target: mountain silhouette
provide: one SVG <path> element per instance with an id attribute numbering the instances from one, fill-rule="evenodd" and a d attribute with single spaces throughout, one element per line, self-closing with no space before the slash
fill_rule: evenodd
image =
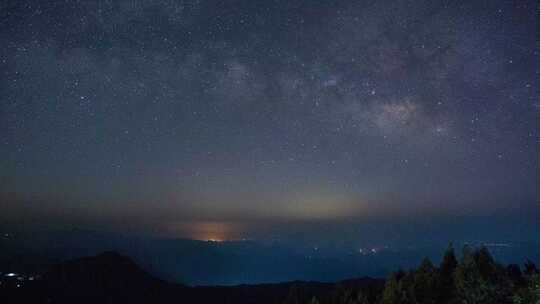
<path id="1" fill-rule="evenodd" d="M 172 285 L 153 277 L 139 268 L 131 259 L 114 252 L 106 252 L 96 256 L 77 259 L 56 265 L 43 276 L 44 285 L 50 296 L 56 302 L 62 303 L 74 300 L 79 303 L 147 303 L 159 300 L 168 295 L 168 287 Z M 173 285 L 177 289 L 182 289 L 182 285 Z"/>
<path id="2" fill-rule="evenodd" d="M 74 259 L 55 265 L 43 275 L 42 279 L 34 282 L 29 282 L 22 287 L 11 290 L 1 290 L 0 295 L 0 302 L 5 303 L 87 303 L 195 303 L 203 304 L 208 303 L 262 304 L 285 303 L 290 300 L 304 299 L 306 301 L 314 297 L 321 298 L 331 298 L 336 290 L 345 286 L 374 290 L 380 293 L 385 281 L 367 278 L 343 281 L 338 283 L 304 282 L 300 281 L 272 284 L 225 286 L 202 286 L 192 287 L 180 284 L 170 283 L 156 278 L 144 271 L 129 258 L 115 252 L 105 252 L 96 256 Z"/>

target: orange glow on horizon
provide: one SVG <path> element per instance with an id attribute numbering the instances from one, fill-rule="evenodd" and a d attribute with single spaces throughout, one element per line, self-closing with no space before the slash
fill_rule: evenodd
<path id="1" fill-rule="evenodd" d="M 178 223 L 174 224 L 173 233 L 185 237 L 196 240 L 218 242 L 227 241 L 237 239 L 240 230 L 239 225 L 231 222 L 211 221 L 202 221 L 198 222 L 192 222 Z"/>

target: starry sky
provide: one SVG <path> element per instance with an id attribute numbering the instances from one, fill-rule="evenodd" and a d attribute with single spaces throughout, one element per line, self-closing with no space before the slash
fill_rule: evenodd
<path id="1" fill-rule="evenodd" d="M 441 236 L 460 238 L 482 230 L 478 237 L 534 238 L 533 230 L 540 228 L 540 3 L 533 1 L 257 1 L 174 1 L 170 0 L 74 1 L 12 1 L 0 4 L 0 176 L 1 222 L 13 225 L 57 224 L 95 227 L 179 237 L 227 239 L 287 235 L 301 240 L 308 235 L 331 239 L 354 232 L 356 237 L 400 238 L 407 234 L 417 239 Z"/>

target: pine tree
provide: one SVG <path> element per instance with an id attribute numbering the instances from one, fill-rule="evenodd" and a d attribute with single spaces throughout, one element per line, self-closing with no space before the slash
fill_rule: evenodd
<path id="1" fill-rule="evenodd" d="M 458 264 L 458 262 L 455 255 L 454 249 L 452 244 L 451 243 L 445 252 L 445 253 L 441 262 L 440 267 L 441 276 L 445 275 L 447 276 L 451 276 L 451 275 L 455 270 Z"/>
<path id="2" fill-rule="evenodd" d="M 386 282 L 382 297 L 382 304 L 399 304 L 401 299 L 400 280 L 403 275 L 402 272 L 398 272 L 391 275 Z"/>
<path id="3" fill-rule="evenodd" d="M 452 244 L 450 244 L 445 253 L 441 262 L 440 267 L 440 276 L 439 301 L 444 302 L 454 297 L 455 295 L 455 283 L 453 277 L 458 264 L 455 254 L 454 249 Z"/>
<path id="4" fill-rule="evenodd" d="M 456 292 L 461 303 L 468 304 L 479 304 L 506 303 L 510 295 L 509 283 L 504 274 L 501 275 L 500 267 L 496 264 L 486 248 L 483 247 L 473 252 L 469 246 L 464 246 L 463 257 L 454 274 L 454 279 L 456 286 Z"/>
<path id="5" fill-rule="evenodd" d="M 433 304 L 437 303 L 438 298 L 439 280 L 439 275 L 437 270 L 429 259 L 425 258 L 413 276 L 414 281 L 411 290 L 413 294 L 411 297 L 418 303 L 427 304 Z"/>

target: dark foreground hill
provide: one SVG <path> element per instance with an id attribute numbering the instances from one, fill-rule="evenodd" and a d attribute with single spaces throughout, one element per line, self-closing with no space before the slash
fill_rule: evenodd
<path id="1" fill-rule="evenodd" d="M 315 299 L 330 301 L 334 298 L 338 298 L 343 290 L 358 290 L 374 299 L 380 294 L 384 286 L 384 280 L 370 278 L 350 280 L 337 283 L 293 282 L 274 284 L 204 287 L 191 287 L 183 285 L 169 283 L 155 278 L 142 270 L 128 258 L 113 252 L 107 252 L 96 256 L 77 259 L 58 264 L 44 274 L 41 278 L 19 284 L 3 284 L 0 288 L 0 303 L 162 303 L 234 303 L 238 304 L 247 303 L 271 304 L 276 303 L 308 303 Z"/>

